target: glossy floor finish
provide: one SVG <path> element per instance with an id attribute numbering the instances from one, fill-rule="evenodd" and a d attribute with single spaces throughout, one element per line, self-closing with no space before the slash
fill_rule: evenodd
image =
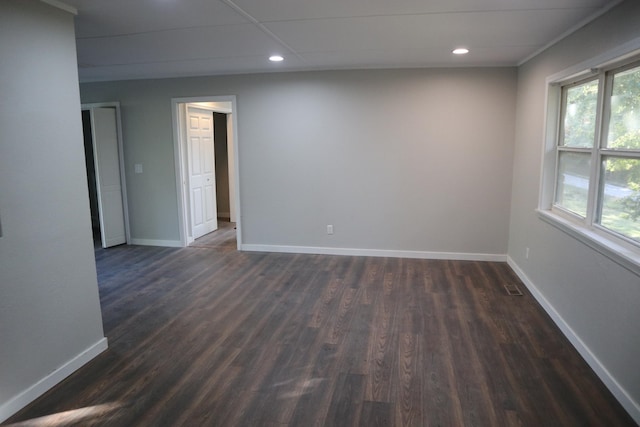
<path id="1" fill-rule="evenodd" d="M 635 425 L 504 263 L 235 252 L 235 233 L 228 226 L 184 249 L 126 246 L 96 250 L 105 333 L 109 340 L 109 349 L 10 420 L 20 425 L 181 426 L 627 426 Z M 508 296 L 503 285 L 516 283 L 525 296 Z"/>

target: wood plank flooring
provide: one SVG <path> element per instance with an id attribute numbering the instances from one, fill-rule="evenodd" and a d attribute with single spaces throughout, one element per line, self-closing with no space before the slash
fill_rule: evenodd
<path id="1" fill-rule="evenodd" d="M 105 331 L 110 348 L 8 421 L 18 426 L 405 426 L 631 426 L 635 424 L 555 326 L 505 263 L 235 252 L 234 230 L 228 226 L 184 249 L 126 246 L 95 250 Z M 504 284 L 517 284 L 525 296 L 507 296 Z"/>

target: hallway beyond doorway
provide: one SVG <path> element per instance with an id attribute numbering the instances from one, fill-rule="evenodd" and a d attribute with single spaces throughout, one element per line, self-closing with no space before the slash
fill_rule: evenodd
<path id="1" fill-rule="evenodd" d="M 236 224 L 223 219 L 218 218 L 218 229 L 199 238 L 189 245 L 191 247 L 211 248 L 220 250 L 225 252 L 230 251 L 237 251 L 236 232 Z"/>

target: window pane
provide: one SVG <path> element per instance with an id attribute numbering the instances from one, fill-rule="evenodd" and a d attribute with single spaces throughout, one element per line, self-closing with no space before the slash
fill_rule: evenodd
<path id="1" fill-rule="evenodd" d="M 561 152 L 559 156 L 558 175 L 556 193 L 556 204 L 581 216 L 586 217 L 589 185 L 590 161 L 590 155 L 581 153 Z"/>
<path id="2" fill-rule="evenodd" d="M 607 157 L 604 161 L 603 166 L 604 186 L 602 190 L 603 194 L 601 198 L 601 225 L 613 231 L 640 242 L 640 159 Z"/>
<path id="3" fill-rule="evenodd" d="M 607 145 L 608 148 L 628 149 L 640 149 L 640 67 L 615 74 L 613 80 L 612 95 L 610 101 L 610 118 Z"/>
<path id="4" fill-rule="evenodd" d="M 595 131 L 598 88 L 598 81 L 591 81 L 578 86 L 570 87 L 566 89 L 566 103 L 564 111 L 562 146 L 583 147 L 588 148 L 593 147 Z"/>

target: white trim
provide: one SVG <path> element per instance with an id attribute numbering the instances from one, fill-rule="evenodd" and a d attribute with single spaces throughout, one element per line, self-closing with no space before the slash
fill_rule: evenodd
<path id="1" fill-rule="evenodd" d="M 565 69 L 547 77 L 546 82 L 547 85 L 555 84 L 567 81 L 573 77 L 577 79 L 585 75 L 585 73 L 594 68 L 601 68 L 606 67 L 611 64 L 625 59 L 635 55 L 640 48 L 640 37 L 637 37 L 597 56 L 586 60 Z"/>
<path id="2" fill-rule="evenodd" d="M 171 100 L 171 107 L 174 145 L 174 164 L 176 176 L 176 191 L 178 206 L 178 215 L 179 233 L 181 246 L 187 246 L 189 243 L 189 234 L 187 229 L 188 225 L 187 216 L 185 210 L 186 202 L 186 192 L 182 190 L 185 183 L 185 178 L 183 168 L 184 157 L 182 151 L 183 141 L 183 137 L 181 133 L 182 127 L 182 123 L 184 119 L 182 112 L 180 109 L 180 105 L 177 101 Z"/>
<path id="3" fill-rule="evenodd" d="M 519 67 L 548 49 L 561 41 L 606 13 L 623 2 L 623 0 L 617 0 L 605 6 L 567 30 L 542 47 L 538 49 L 517 63 L 516 66 Z"/>
<path id="4" fill-rule="evenodd" d="M 238 220 L 240 204 L 239 191 L 239 176 L 237 167 L 239 159 L 238 160 L 237 139 L 237 114 L 232 112 L 226 116 L 227 118 L 226 128 L 227 132 L 227 159 L 231 158 L 235 160 L 234 162 L 228 162 L 229 199 L 230 213 L 230 221 L 235 222 L 237 227 L 239 222 Z M 241 239 L 240 241 L 241 234 L 239 230 L 237 233 L 237 249 L 240 249 Z M 233 107 L 235 110 L 235 103 Z"/>
<path id="5" fill-rule="evenodd" d="M 182 247 L 184 246 L 180 240 L 168 240 L 146 239 L 135 239 L 135 238 L 131 240 L 131 245 L 151 246 L 168 247 Z"/>
<path id="6" fill-rule="evenodd" d="M 541 156 L 539 186 L 538 204 L 538 208 L 543 209 L 549 208 L 552 206 L 555 189 L 555 179 L 557 158 L 557 154 L 555 148 L 556 139 L 559 135 L 561 100 L 561 87 L 550 84 L 547 80 L 545 94 L 545 113 L 543 117 L 544 141 L 541 148 Z"/>
<path id="7" fill-rule="evenodd" d="M 576 81 L 584 78 L 590 73 L 605 71 L 610 68 L 620 66 L 622 61 L 627 61 L 640 53 L 640 37 L 631 40 L 613 49 L 579 63 L 547 77 L 545 81 L 546 88 L 545 92 L 544 139 L 542 146 L 542 156 L 538 205 L 537 213 L 540 219 L 562 231 L 627 269 L 640 277 L 640 253 L 633 243 L 625 243 L 623 238 L 617 239 L 613 234 L 606 231 L 598 231 L 598 225 L 592 222 L 592 217 L 587 218 L 587 222 L 594 227 L 588 226 L 576 221 L 571 221 L 552 211 L 554 198 L 553 197 L 557 180 L 556 173 L 557 169 L 556 146 L 558 135 L 558 127 L 561 120 L 560 114 L 561 110 L 560 106 L 561 84 Z M 594 167 L 600 162 L 592 162 Z M 593 210 L 593 203 L 590 199 L 590 205 Z M 596 182 L 600 179 L 596 175 Z"/>
<path id="8" fill-rule="evenodd" d="M 230 114 L 233 112 L 232 108 L 229 108 L 223 105 L 215 105 L 215 102 L 187 102 L 191 106 L 199 109 L 226 114 Z M 229 102 L 227 101 L 223 102 L 220 104 L 225 104 Z"/>
<path id="9" fill-rule="evenodd" d="M 172 98 L 171 103 L 174 149 L 174 160 L 176 175 L 176 181 L 180 242 L 180 246 L 185 247 L 193 240 L 189 234 L 186 207 L 186 194 L 184 186 L 187 179 L 185 175 L 182 148 L 183 139 L 181 133 L 179 106 L 185 104 L 203 102 L 224 102 L 231 103 L 231 113 L 223 108 L 211 110 L 226 113 L 232 130 L 230 137 L 232 150 L 228 150 L 228 157 L 234 161 L 229 164 L 230 173 L 233 167 L 233 172 L 230 176 L 230 202 L 236 208 L 230 213 L 235 213 L 237 247 L 240 251 L 242 243 L 240 199 L 239 190 L 240 186 L 239 179 L 239 167 L 236 95 L 230 95 L 226 96 L 202 96 L 179 98 Z"/>
<path id="10" fill-rule="evenodd" d="M 107 338 L 103 338 L 80 353 L 65 363 L 64 364 L 0 406 L 0 423 L 7 419 L 69 376 L 108 348 Z"/>
<path id="11" fill-rule="evenodd" d="M 511 257 L 507 256 L 507 263 L 513 270 L 538 302 L 587 363 L 620 403 L 636 422 L 640 424 L 640 404 L 634 400 L 610 373 L 607 369 L 593 353 L 589 348 L 555 309 L 542 293 L 520 268 Z"/>
<path id="12" fill-rule="evenodd" d="M 129 217 L 129 212 L 127 191 L 126 174 L 124 155 L 124 151 L 122 127 L 121 112 L 120 102 L 104 102 L 100 103 L 89 103 L 81 105 L 81 111 L 90 111 L 94 108 L 102 108 L 107 107 L 116 109 L 116 125 L 117 129 L 119 166 L 120 171 L 121 187 L 125 232 L 125 236 L 127 243 L 131 242 L 131 237 Z M 92 125 L 92 133 L 93 131 L 93 123 Z"/>
<path id="13" fill-rule="evenodd" d="M 240 250 L 245 251 L 267 252 L 288 253 L 313 254 L 355 256 L 384 257 L 399 258 L 428 259 L 457 260 L 506 262 L 508 255 L 502 254 L 466 253 L 448 252 L 410 251 L 346 248 L 297 246 L 275 245 L 249 244 L 243 244 Z"/>
<path id="14" fill-rule="evenodd" d="M 577 223 L 577 222 L 566 219 L 559 215 L 555 214 L 551 211 L 538 209 L 537 212 L 540 219 L 581 242 L 601 254 L 605 256 L 636 275 L 640 276 L 640 255 L 634 249 L 628 248 L 609 239 L 605 236 Z"/>
<path id="15" fill-rule="evenodd" d="M 78 11 L 76 8 L 57 0 L 40 0 L 41 2 L 64 11 L 70 13 L 74 15 L 78 15 Z"/>

